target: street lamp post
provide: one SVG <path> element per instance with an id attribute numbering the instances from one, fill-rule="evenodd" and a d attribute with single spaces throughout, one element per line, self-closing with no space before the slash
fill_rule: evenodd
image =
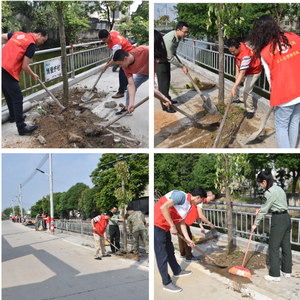
<path id="1" fill-rule="evenodd" d="M 50 209 L 51 227 L 51 233 L 55 234 L 54 233 L 54 216 L 53 199 L 53 181 L 52 164 L 52 155 L 50 152 L 49 156 L 50 170 L 50 174 L 48 174 L 43 171 L 39 169 L 35 169 L 38 171 L 42 173 L 47 175 L 50 183 Z"/>

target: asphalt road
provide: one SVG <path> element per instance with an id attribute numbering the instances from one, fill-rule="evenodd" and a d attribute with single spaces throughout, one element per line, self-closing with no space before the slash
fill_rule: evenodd
<path id="1" fill-rule="evenodd" d="M 79 237 L 71 238 L 63 234 L 53 234 L 42 232 L 37 232 L 27 227 L 8 221 L 2 221 L 2 300 L 29 299 L 39 300 L 44 299 L 62 299 L 66 300 L 97 299 L 120 299 L 125 300 L 148 299 L 148 285 L 149 280 L 148 269 L 143 261 L 139 262 L 114 256 L 104 258 L 100 261 L 94 260 L 94 248 L 85 246 L 85 240 Z"/>

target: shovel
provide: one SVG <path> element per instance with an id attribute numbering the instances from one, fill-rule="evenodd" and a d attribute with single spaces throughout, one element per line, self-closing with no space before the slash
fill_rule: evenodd
<path id="1" fill-rule="evenodd" d="M 263 130 L 270 115 L 273 110 L 273 106 L 272 108 L 271 106 L 267 114 L 258 131 L 254 132 L 248 139 L 243 142 L 245 144 L 246 144 L 251 141 L 255 140 Z"/>
<path id="2" fill-rule="evenodd" d="M 190 74 L 188 72 L 187 75 L 191 81 L 194 87 L 200 96 L 203 102 L 202 107 L 208 112 L 212 115 L 216 115 L 218 111 L 216 106 L 211 102 L 210 98 L 205 98 L 201 92 L 198 87 L 193 80 Z M 180 63 L 182 63 L 177 55 L 175 54 L 176 57 Z"/>
<path id="3" fill-rule="evenodd" d="M 90 91 L 87 91 L 82 95 L 81 99 L 84 103 L 85 102 L 91 99 L 94 95 L 94 92 L 93 94 L 94 89 L 101 77 L 103 73 L 103 67 L 99 75 Z M 111 60 L 113 56 L 114 55 L 111 55 L 107 63 L 106 62 L 106 66 Z"/>
<path id="4" fill-rule="evenodd" d="M 107 128 L 117 121 L 122 118 L 128 114 L 128 111 L 126 111 L 126 112 L 118 117 L 114 120 L 107 123 L 106 125 L 102 126 L 100 127 L 102 127 L 101 130 L 103 130 Z M 145 98 L 136 104 L 133 108 L 135 109 L 139 106 L 145 102 L 149 99 L 149 96 Z"/>
<path id="5" fill-rule="evenodd" d="M 218 267 L 223 268 L 227 268 L 227 266 L 221 265 L 219 264 L 211 257 L 197 247 L 195 246 L 194 248 L 206 257 L 211 261 Z M 183 236 L 178 233 L 177 232 L 178 237 L 185 241 L 187 243 L 189 243 Z"/>
<path id="6" fill-rule="evenodd" d="M 198 125 L 210 125 L 213 123 L 209 123 L 204 121 L 200 119 L 197 119 L 193 116 L 188 114 L 179 108 L 173 105 L 170 105 L 170 107 L 171 107 L 175 110 L 184 115 Z M 158 95 L 154 94 L 154 98 L 155 97 L 158 99 L 163 103 L 167 102 L 164 99 Z"/>
<path id="7" fill-rule="evenodd" d="M 227 106 L 225 113 L 223 117 L 222 122 L 219 129 L 217 136 L 213 145 L 213 148 L 217 148 L 222 131 L 225 124 L 226 119 L 231 105 L 232 103 L 233 97 L 231 94 L 230 99 L 230 100 Z"/>
<path id="8" fill-rule="evenodd" d="M 119 249 L 114 245 L 106 239 L 104 237 L 97 229 L 93 229 L 102 237 L 111 245 L 117 250 L 118 253 L 119 251 L 118 255 L 122 255 L 123 253 L 123 252 L 127 253 L 124 251 L 122 251 Z"/>
<path id="9" fill-rule="evenodd" d="M 68 108 L 66 107 L 65 107 L 62 105 L 61 104 L 48 89 L 39 78 L 37 80 L 46 91 L 49 95 L 58 105 L 61 108 L 61 112 L 65 111 Z"/>

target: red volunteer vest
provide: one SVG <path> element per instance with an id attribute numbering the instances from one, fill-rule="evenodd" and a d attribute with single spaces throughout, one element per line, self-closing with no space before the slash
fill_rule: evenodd
<path id="1" fill-rule="evenodd" d="M 5 45 L 2 50 L 2 67 L 19 82 L 19 75 L 22 69 L 22 65 L 24 56 L 27 49 L 30 44 L 36 44 L 36 40 L 35 36 L 31 33 L 15 32 Z"/>
<path id="2" fill-rule="evenodd" d="M 185 222 L 187 226 L 191 226 L 197 219 L 199 216 L 197 206 L 195 204 L 191 204 L 191 208 L 189 212 L 188 213 L 188 214 L 185 219 Z M 203 203 L 206 203 L 206 199 L 208 198 L 204 198 Z"/>
<path id="3" fill-rule="evenodd" d="M 111 39 L 109 43 L 107 43 L 107 44 L 112 51 L 113 46 L 119 44 L 120 44 L 122 45 L 122 49 L 126 51 L 126 52 L 130 52 L 134 49 L 130 42 L 116 31 L 111 31 L 110 34 Z"/>
<path id="4" fill-rule="evenodd" d="M 108 220 L 105 219 L 105 215 L 102 215 L 100 218 L 99 222 L 95 223 L 95 227 L 103 237 L 104 234 L 104 231 L 108 223 Z M 93 233 L 98 234 L 96 235 L 100 235 L 95 231 L 93 229 Z"/>
<path id="5" fill-rule="evenodd" d="M 245 76 L 253 74 L 257 74 L 261 72 L 262 71 L 262 67 L 260 59 L 257 57 L 255 55 L 254 51 L 244 43 L 240 42 L 241 48 L 239 53 L 236 57 L 236 63 L 240 69 L 241 65 L 241 63 L 242 59 L 246 56 L 250 56 L 252 57 L 251 60 L 249 67 L 246 71 Z"/>
<path id="6" fill-rule="evenodd" d="M 159 200 L 155 205 L 154 208 L 154 225 L 161 228 L 166 231 L 170 231 L 170 226 L 169 224 L 164 217 L 160 209 L 161 206 L 170 199 L 173 190 L 165 195 L 161 198 Z M 189 194 L 186 194 L 186 200 L 184 204 L 182 205 L 175 205 L 169 209 L 171 218 L 172 218 L 174 224 L 180 223 L 180 222 L 186 218 L 186 216 L 191 208 L 191 204 L 190 202 L 191 198 L 191 194 L 187 193 Z"/>
<path id="7" fill-rule="evenodd" d="M 290 45 L 286 46 L 282 51 L 281 56 L 277 44 L 275 50 L 273 54 L 272 48 L 271 41 L 267 46 L 262 49 L 260 54 L 266 62 L 269 68 L 270 72 L 271 88 L 270 105 L 274 107 L 279 105 L 290 101 L 300 96 L 300 77 L 299 73 L 300 67 L 300 37 L 293 33 L 285 33 L 285 35 L 288 39 Z"/>

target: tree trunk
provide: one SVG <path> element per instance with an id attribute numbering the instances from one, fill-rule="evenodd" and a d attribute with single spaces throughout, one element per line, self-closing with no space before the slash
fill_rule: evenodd
<path id="1" fill-rule="evenodd" d="M 227 178 L 227 184 L 225 189 L 226 193 L 226 205 L 227 219 L 228 237 L 228 254 L 231 254 L 233 251 L 233 234 L 232 215 L 231 200 L 230 193 L 229 182 L 229 178 Z M 226 154 L 224 156 L 226 168 L 226 173 L 229 174 L 229 169 L 228 162 Z"/>
<path id="2" fill-rule="evenodd" d="M 59 27 L 60 40 L 61 48 L 61 61 L 62 65 L 63 83 L 63 106 L 68 106 L 69 99 L 68 88 L 68 78 L 67 69 L 66 48 L 66 43 L 64 26 L 63 21 L 63 17 L 62 8 L 63 2 L 57 4 L 57 12 Z"/>
<path id="3" fill-rule="evenodd" d="M 221 20 L 219 23 L 218 33 L 219 45 L 219 90 L 218 101 L 218 105 L 223 105 L 224 103 L 224 38 L 223 40 L 224 29 L 223 31 Z M 222 6 L 221 2 L 219 5 L 220 15 L 221 15 Z"/>
<path id="4" fill-rule="evenodd" d="M 293 182 L 292 189 L 292 193 L 295 193 L 296 191 L 296 187 L 298 179 L 299 181 L 300 174 L 298 171 L 296 176 L 296 171 L 294 171 L 292 172 Z"/>
<path id="5" fill-rule="evenodd" d="M 125 218 L 125 205 L 123 205 L 122 215 L 123 221 L 123 226 L 124 242 L 124 251 L 127 251 L 127 232 Z M 123 177 L 122 179 L 122 187 L 123 199 L 125 199 L 125 182 Z"/>

